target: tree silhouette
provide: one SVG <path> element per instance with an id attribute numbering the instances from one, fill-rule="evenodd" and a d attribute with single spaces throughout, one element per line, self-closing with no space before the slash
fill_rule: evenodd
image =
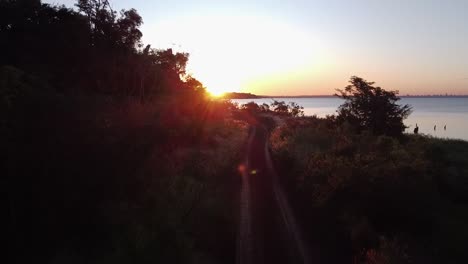
<path id="1" fill-rule="evenodd" d="M 337 89 L 338 94 L 334 94 L 341 98 L 345 99 L 345 103 L 339 107 L 337 120 L 340 122 L 348 122 L 356 127 L 359 131 L 368 130 L 377 135 L 385 134 L 391 136 L 398 136 L 402 134 L 406 127 L 403 123 L 403 120 L 408 117 L 411 112 L 411 107 L 408 105 L 400 105 L 396 103 L 401 99 L 397 95 L 399 91 L 387 91 L 379 87 L 373 86 L 375 82 L 369 82 L 357 76 L 352 76 L 350 80 L 350 84 L 343 89 Z"/>
<path id="2" fill-rule="evenodd" d="M 289 112 L 292 116 L 296 117 L 300 116 L 304 116 L 304 110 L 303 112 L 304 107 L 294 102 L 290 102 L 288 106 L 289 110 Z"/>
<path id="3" fill-rule="evenodd" d="M 284 101 L 280 101 L 274 100 L 272 104 L 271 102 L 271 105 L 273 109 L 273 111 L 279 114 L 282 114 L 287 115 L 288 113 L 288 106 Z"/>
<path id="4" fill-rule="evenodd" d="M 150 45 L 143 47 L 140 27 L 144 21 L 135 9 L 122 10 L 118 12 L 114 11 L 108 0 L 78 0 L 75 10 L 61 6 L 52 6 L 37 0 L 13 0 L 11 1 L 0 1 L 0 65 L 10 65 L 26 73 L 30 73 L 46 82 L 58 91 L 74 91 L 100 93 L 111 95 L 136 96 L 143 100 L 148 100 L 162 93 L 184 91 L 189 87 L 197 89 L 203 86 L 192 82 L 186 75 L 186 65 L 189 58 L 187 53 L 175 52 L 171 49 L 163 50 L 152 49 Z"/>
<path id="5" fill-rule="evenodd" d="M 296 117 L 305 115 L 304 114 L 303 107 L 294 102 L 289 102 L 291 103 L 287 104 L 283 101 L 280 101 L 274 100 L 271 106 L 273 109 L 273 111 L 281 115 L 288 115 Z"/>

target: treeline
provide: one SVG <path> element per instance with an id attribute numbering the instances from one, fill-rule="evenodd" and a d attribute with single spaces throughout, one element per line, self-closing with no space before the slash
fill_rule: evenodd
<path id="1" fill-rule="evenodd" d="M 242 146 L 247 136 L 247 128 L 244 122 L 232 118 L 230 113 L 235 107 L 228 102 L 210 100 L 200 82 L 185 73 L 188 54 L 142 46 L 140 27 L 142 19 L 134 9 L 115 12 L 107 0 L 79 0 L 75 10 L 66 7 L 44 4 L 37 0 L 8 0 L 0 3 L 0 187 L 5 196 L 6 224 L 1 226 L 9 247 L 4 258 L 10 263 L 156 263 L 231 263 L 235 260 L 236 212 L 234 203 L 238 184 L 237 167 L 241 159 Z"/>
<path id="2" fill-rule="evenodd" d="M 201 83 L 185 74 L 185 67 L 188 60 L 188 53 L 175 53 L 171 50 L 155 50 L 149 45 L 144 47 L 141 40 L 142 34 L 139 28 L 144 21 L 135 9 L 115 11 L 107 0 L 79 0 L 76 5 L 76 10 L 63 6 L 53 6 L 43 3 L 39 0 L 9 0 L 0 2 L 0 65 L 10 65 L 36 77 L 59 91 L 82 92 L 97 92 L 105 94 L 130 95 L 148 98 L 157 94 L 178 89 L 202 89 Z"/>
<path id="3" fill-rule="evenodd" d="M 235 104 L 233 105 L 238 109 L 244 111 L 252 115 L 256 116 L 260 114 L 270 114 L 277 115 L 281 117 L 301 117 L 305 115 L 303 109 L 305 108 L 301 106 L 294 102 L 287 103 L 283 101 L 272 100 L 274 101 L 269 104 L 266 103 L 258 104 L 252 101 L 241 105 Z"/>
<path id="4" fill-rule="evenodd" d="M 221 96 L 224 99 L 250 99 L 263 98 L 261 97 L 251 93 L 246 93 L 228 92 L 230 93 L 226 93 Z"/>

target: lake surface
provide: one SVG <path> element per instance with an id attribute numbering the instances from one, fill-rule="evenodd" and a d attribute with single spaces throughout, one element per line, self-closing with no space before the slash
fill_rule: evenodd
<path id="1" fill-rule="evenodd" d="M 446 138 L 450 138 L 468 140 L 468 97 L 404 97 L 398 102 L 401 104 L 407 104 L 411 105 L 413 109 L 413 113 L 405 121 L 406 126 L 410 126 L 406 131 L 412 133 L 416 123 L 418 124 L 420 133 L 427 134 L 435 137 Z M 324 117 L 327 115 L 335 114 L 338 106 L 342 104 L 343 100 L 335 97 L 321 97 L 319 98 L 277 98 L 278 101 L 295 102 L 304 107 L 305 115 L 316 115 L 319 117 Z M 265 103 L 270 104 L 275 98 L 263 98 L 261 99 L 237 99 L 232 101 L 241 104 L 253 101 L 259 104 Z M 434 126 L 436 126 L 436 130 L 434 132 Z M 446 130 L 443 129 L 446 125 Z"/>

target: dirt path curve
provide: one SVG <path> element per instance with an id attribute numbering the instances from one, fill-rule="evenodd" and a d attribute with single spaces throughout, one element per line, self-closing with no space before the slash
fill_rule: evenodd
<path id="1" fill-rule="evenodd" d="M 279 183 L 268 149 L 268 131 L 260 124 L 254 124 L 251 129 L 248 144 L 246 162 L 246 168 L 243 173 L 242 179 L 239 241 L 237 253 L 237 264 L 266 263 L 310 263 L 309 254 L 301 236 L 301 233 L 285 195 Z"/>

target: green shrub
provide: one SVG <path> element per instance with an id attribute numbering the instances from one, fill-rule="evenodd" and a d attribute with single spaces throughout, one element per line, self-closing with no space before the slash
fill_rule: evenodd
<path id="1" fill-rule="evenodd" d="M 415 244 L 415 250 L 407 252 L 416 263 L 423 263 L 424 256 L 441 262 L 448 257 L 453 260 L 465 259 L 466 254 L 460 247 L 468 242 L 468 234 L 463 223 L 468 215 L 459 213 L 467 204 L 455 204 L 462 202 L 466 194 L 468 143 L 457 141 L 433 139 L 415 135 L 397 139 L 383 135 L 379 136 L 365 132 L 357 133 L 333 119 L 302 118 L 293 120 L 273 131 L 270 138 L 273 155 L 282 172 L 281 179 L 301 220 L 306 226 L 312 237 L 320 237 L 313 243 L 321 244 L 323 253 L 332 259 L 334 252 L 346 252 L 350 250 L 347 261 L 362 255 L 367 263 L 404 263 L 408 261 L 397 240 L 386 240 L 382 242 L 381 237 L 396 237 L 402 234 Z M 331 241 L 342 241 L 336 244 Z"/>

